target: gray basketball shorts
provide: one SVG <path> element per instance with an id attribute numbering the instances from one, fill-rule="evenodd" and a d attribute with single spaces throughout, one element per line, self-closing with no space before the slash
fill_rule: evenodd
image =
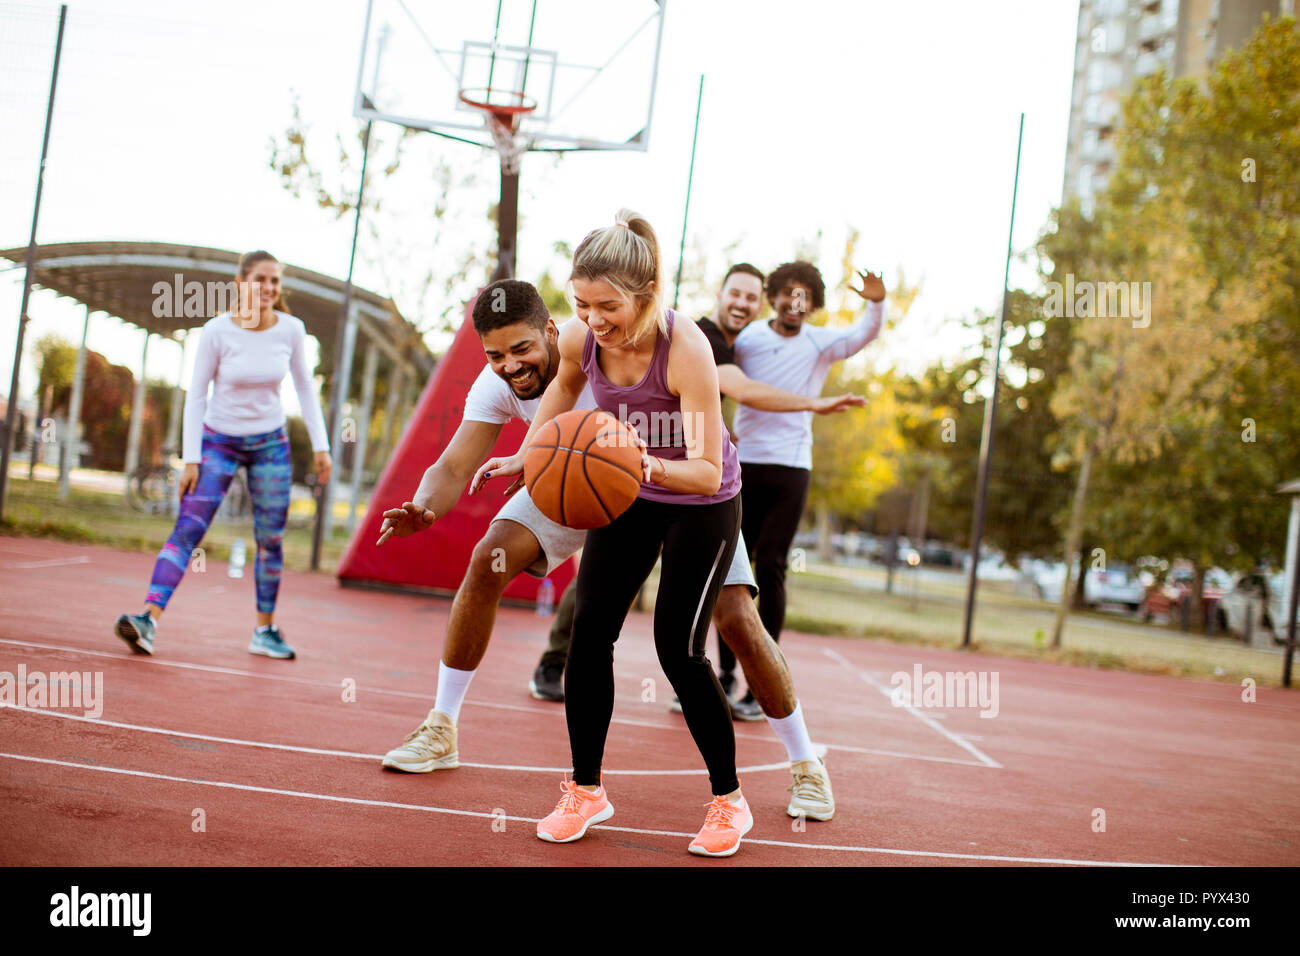
<path id="1" fill-rule="evenodd" d="M 585 531 L 567 527 L 552 520 L 542 513 L 532 501 L 527 489 L 523 488 L 510 497 L 492 521 L 509 520 L 526 527 L 537 539 L 544 555 L 524 570 L 529 574 L 540 579 L 547 576 L 583 547 L 586 535 Z"/>
<path id="2" fill-rule="evenodd" d="M 587 531 L 567 527 L 552 520 L 542 513 L 532 501 L 527 489 L 522 489 L 509 498 L 492 521 L 509 520 L 526 527 L 537 539 L 544 555 L 525 569 L 528 574 L 540 578 L 547 576 L 583 547 Z M 758 590 L 749 561 L 743 536 L 738 536 L 735 553 L 723 586 L 740 584 L 749 587 L 752 596 L 757 596 Z"/>
<path id="3" fill-rule="evenodd" d="M 759 590 L 749 560 L 746 545 L 742 534 L 738 534 L 738 539 L 733 559 L 723 586 L 744 585 L 748 587 L 752 597 L 757 597 Z"/>

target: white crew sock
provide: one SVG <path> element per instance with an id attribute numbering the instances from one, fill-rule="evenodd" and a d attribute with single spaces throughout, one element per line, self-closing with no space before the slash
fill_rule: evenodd
<path id="1" fill-rule="evenodd" d="M 453 722 L 458 722 L 460 710 L 475 670 L 458 670 L 440 662 L 435 704 L 433 709 L 450 717 Z"/>
<path id="2" fill-rule="evenodd" d="M 789 761 L 794 762 L 819 760 L 817 756 L 805 725 L 800 702 L 796 702 L 796 706 L 791 714 L 783 718 L 766 717 L 770 726 L 786 748 Z"/>

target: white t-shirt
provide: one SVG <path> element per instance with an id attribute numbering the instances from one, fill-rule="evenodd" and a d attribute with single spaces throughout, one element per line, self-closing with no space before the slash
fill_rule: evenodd
<path id="1" fill-rule="evenodd" d="M 493 371 L 490 365 L 486 365 L 470 388 L 465 401 L 463 420 L 503 424 L 516 417 L 531 424 L 541 403 L 541 397 L 528 400 L 521 400 L 503 379 Z M 597 405 L 588 383 L 583 389 L 574 408 L 579 409 L 595 409 Z"/>
<path id="2" fill-rule="evenodd" d="M 303 321 L 289 314 L 277 312 L 278 322 L 268 330 L 250 330 L 237 325 L 227 311 L 209 320 L 202 328 L 190 388 L 186 395 L 183 435 L 183 462 L 200 463 L 203 424 L 224 435 L 241 436 L 263 434 L 285 425 L 286 419 L 280 399 L 281 383 L 291 373 L 314 451 L 328 451 L 329 443 L 315 382 L 308 369 L 305 351 L 306 330 Z"/>
<path id="3" fill-rule="evenodd" d="M 796 336 L 786 337 L 775 332 L 767 321 L 750 323 L 736 338 L 734 346 L 736 362 L 748 378 L 815 399 L 819 396 L 832 364 L 858 352 L 878 335 L 883 321 L 883 303 L 868 302 L 861 319 L 850 327 L 833 328 L 813 326 L 805 322 Z M 732 426 L 738 438 L 737 449 L 741 463 L 772 464 L 812 469 L 812 412 L 769 412 L 738 404 Z"/>

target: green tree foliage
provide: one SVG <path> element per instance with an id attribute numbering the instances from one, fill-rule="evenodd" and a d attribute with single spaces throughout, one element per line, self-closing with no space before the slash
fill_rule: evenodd
<path id="1" fill-rule="evenodd" d="M 1277 484 L 1300 473 L 1300 418 L 1294 411 L 1300 388 L 1300 233 L 1300 40 L 1292 19 L 1265 23 L 1245 47 L 1220 59 L 1203 83 L 1157 74 L 1139 83 L 1125 103 L 1116 172 L 1089 222 L 1070 207 L 1058 213 L 1056 233 L 1041 244 L 1058 279 L 1068 271 L 1087 278 L 1152 282 L 1151 325 L 1138 329 L 1113 319 L 1075 320 L 1070 367 L 1053 407 L 1066 423 L 1061 450 L 1065 459 L 1095 455 L 1100 494 L 1089 498 L 1088 524 L 1099 541 L 1125 551 L 1191 559 L 1200 574 L 1210 564 L 1245 566 L 1281 555 L 1286 505 L 1272 493 Z"/>
<path id="2" fill-rule="evenodd" d="M 558 323 L 573 315 L 573 310 L 567 296 L 564 282 L 555 280 L 548 270 L 541 275 L 536 284 L 539 294 L 551 315 Z"/>
<path id="3" fill-rule="evenodd" d="M 1009 299 L 985 527 L 986 542 L 1010 555 L 1051 553 L 1060 543 L 1051 519 L 1064 505 L 1069 488 L 1051 471 L 1051 445 L 1060 426 L 1049 402 L 1063 364 L 1062 339 L 1069 335 L 1065 326 L 1043 320 L 1041 298 L 1013 289 Z M 985 341 L 981 353 L 953 363 L 933 366 L 920 376 L 899 379 L 899 426 L 907 445 L 900 481 L 905 488 L 915 487 L 925 473 L 930 476 L 929 535 L 969 547 L 986 398 L 991 391 L 991 354 L 998 315 L 978 313 L 964 324 L 979 329 Z"/>
<path id="4" fill-rule="evenodd" d="M 82 438 L 89 446 L 89 467 L 120 472 L 124 468 L 135 384 L 134 376 L 129 368 L 111 364 L 102 354 L 87 350 L 80 427 Z M 48 384 L 53 386 L 51 414 L 66 420 L 69 412 L 77 348 L 56 335 L 46 335 L 35 342 L 41 396 Z M 161 462 L 170 405 L 170 386 L 161 382 L 147 384 L 144 422 L 141 435 L 140 460 L 142 464 Z"/>
<path id="5" fill-rule="evenodd" d="M 813 510 L 825 510 L 843 519 L 855 520 L 875 503 L 877 498 L 897 481 L 897 463 L 904 444 L 899 429 L 892 378 L 881 377 L 840 364 L 833 367 L 822 394 L 831 395 L 849 392 L 868 396 L 868 406 L 829 415 L 813 416 L 813 462 L 807 506 Z"/>

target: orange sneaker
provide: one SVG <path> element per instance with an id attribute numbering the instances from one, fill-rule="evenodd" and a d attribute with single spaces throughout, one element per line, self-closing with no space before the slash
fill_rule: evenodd
<path id="1" fill-rule="evenodd" d="M 726 857 L 735 854 L 739 848 L 742 838 L 753 827 L 753 816 L 742 795 L 740 804 L 732 804 L 723 796 L 718 796 L 708 807 L 704 826 L 689 846 L 689 851 L 694 854 L 715 857 Z"/>
<path id="2" fill-rule="evenodd" d="M 536 835 L 546 842 L 563 843 L 576 841 L 585 835 L 589 827 L 613 817 L 614 810 L 603 787 L 593 792 L 584 789 L 571 780 L 566 780 L 561 784 L 564 795 L 550 814 L 539 822 Z"/>

